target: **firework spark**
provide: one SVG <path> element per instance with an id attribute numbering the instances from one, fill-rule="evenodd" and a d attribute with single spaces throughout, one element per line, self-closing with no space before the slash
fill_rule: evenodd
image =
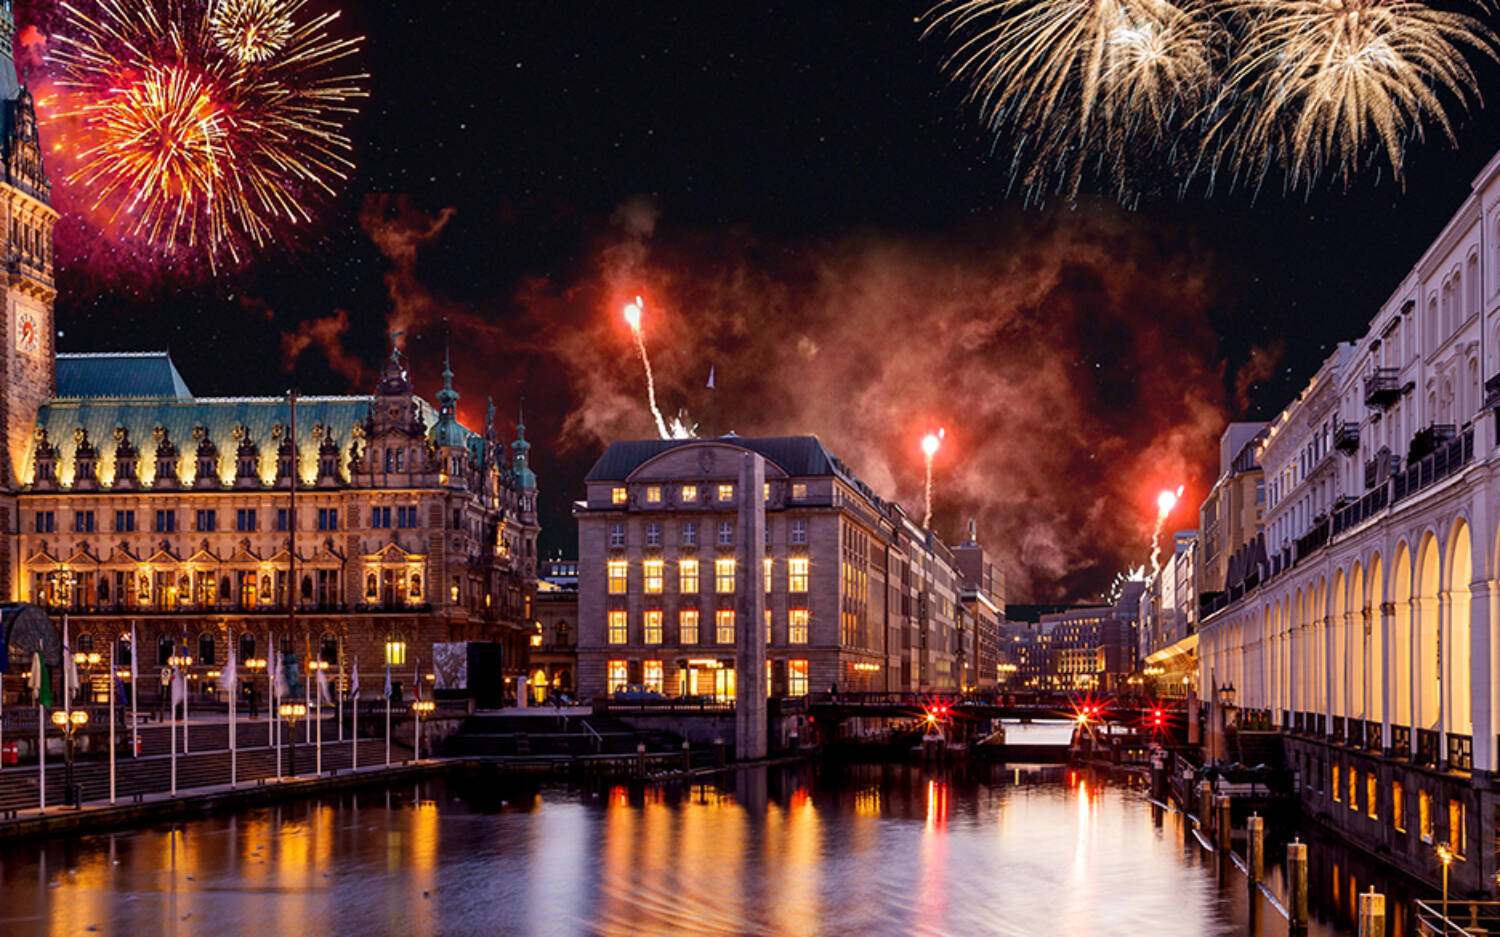
<path id="1" fill-rule="evenodd" d="M 642 330 L 643 300 L 638 296 L 624 307 L 623 315 L 632 332 L 635 344 L 644 368 L 647 384 L 649 406 L 657 427 L 661 439 L 671 439 L 675 437 L 669 430 L 657 403 L 656 396 L 654 375 L 644 343 Z"/>
<path id="2" fill-rule="evenodd" d="M 1157 497 L 1157 516 L 1152 538 L 1151 566 L 1154 574 L 1158 574 L 1160 570 L 1160 538 L 1166 522 L 1183 494 L 1184 488 L 1180 485 L 1175 491 L 1169 490 L 1163 490 Z"/>
<path id="3" fill-rule="evenodd" d="M 88 11 L 63 3 L 69 21 L 50 60 L 60 69 L 52 117 L 77 128 L 76 165 L 64 175 L 67 186 L 77 189 L 108 232 L 169 252 L 203 253 L 215 264 L 224 254 L 238 261 L 250 245 L 264 246 L 281 227 L 311 221 L 310 196 L 327 192 L 351 170 L 350 141 L 342 129 L 363 92 L 361 74 L 329 74 L 336 64 L 356 52 L 362 40 L 333 38 L 327 32 L 339 14 L 329 13 L 297 21 L 303 0 L 97 0 Z"/>
<path id="4" fill-rule="evenodd" d="M 925 471 L 925 508 L 923 525 L 924 529 L 930 528 L 933 509 L 933 468 L 934 460 L 945 434 L 945 429 L 940 428 L 935 434 L 929 434 L 922 439 L 921 447 L 924 455 Z"/>
<path id="5" fill-rule="evenodd" d="M 1372 151 L 1382 152 L 1396 178 L 1403 176 L 1405 146 L 1431 126 L 1456 143 L 1443 91 L 1463 109 L 1478 101 L 1477 80 L 1464 49 L 1496 57 L 1495 35 L 1483 22 L 1461 13 L 1440 11 L 1411 0 L 1227 0 L 1226 5 L 1250 24 L 1226 82 L 1226 95 L 1247 104 L 1239 120 L 1224 125 L 1228 131 L 1218 143 L 1242 175 L 1256 185 L 1278 164 L 1285 172 L 1289 186 L 1310 185 L 1325 173 L 1343 178 L 1346 186 L 1355 172 L 1372 161 Z"/>

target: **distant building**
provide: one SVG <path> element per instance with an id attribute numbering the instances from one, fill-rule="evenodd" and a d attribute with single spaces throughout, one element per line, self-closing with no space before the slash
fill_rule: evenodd
<path id="1" fill-rule="evenodd" d="M 972 635 L 972 650 L 965 659 L 966 672 L 962 684 L 983 689 L 993 689 L 999 681 L 1001 657 L 1001 621 L 1005 606 L 1005 586 L 1003 571 L 990 560 L 988 553 L 977 541 L 976 523 L 970 520 L 966 542 L 953 549 L 954 560 L 960 574 L 961 604 L 972 627 L 965 632 Z"/>
<path id="2" fill-rule="evenodd" d="M 613 442 L 586 477 L 586 498 L 573 506 L 578 523 L 578 688 L 585 695 L 605 694 L 625 684 L 641 684 L 670 696 L 733 697 L 736 680 L 734 634 L 742 626 L 767 629 L 770 693 L 799 696 L 812 690 L 956 691 L 961 683 L 960 576 L 953 553 L 935 535 L 913 522 L 898 505 L 880 498 L 812 436 L 753 439 L 727 436 L 715 439 Z M 735 527 L 739 502 L 738 467 L 746 450 L 765 456 L 768 554 L 765 570 L 736 569 Z M 769 598 L 766 622 L 746 623 L 735 619 L 735 593 L 748 573 L 762 582 Z"/>
<path id="3" fill-rule="evenodd" d="M 578 623 L 578 562 L 572 559 L 553 559 L 541 563 L 537 585 L 534 629 L 530 637 L 529 684 L 532 700 L 539 702 L 556 693 L 573 694 L 576 690 Z"/>

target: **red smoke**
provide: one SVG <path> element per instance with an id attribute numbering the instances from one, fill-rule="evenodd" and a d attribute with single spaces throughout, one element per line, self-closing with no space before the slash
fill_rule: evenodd
<path id="1" fill-rule="evenodd" d="M 364 364 L 358 357 L 347 352 L 343 345 L 343 338 L 349 329 L 350 323 L 347 311 L 340 309 L 335 314 L 315 319 L 302 321 L 294 332 L 281 334 L 281 343 L 285 371 L 294 371 L 298 357 L 309 348 L 316 347 L 324 352 L 331 370 L 348 378 L 352 387 L 364 391 Z"/>

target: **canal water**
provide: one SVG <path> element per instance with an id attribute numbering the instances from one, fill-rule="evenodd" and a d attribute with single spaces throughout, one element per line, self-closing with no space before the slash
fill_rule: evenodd
<path id="1" fill-rule="evenodd" d="M 1284 935 L 1287 925 L 1269 900 L 1251 897 L 1242 873 L 1207 858 L 1180 815 L 1151 806 L 1140 787 L 1063 769 L 926 770 L 916 765 L 761 769 L 727 773 L 718 783 L 576 787 L 455 779 L 396 791 L 361 792 L 147 830 L 0 847 L 0 935 L 209 935 L 213 937 L 325 937 L 329 935 L 750 935 L 1220 935 Z M 1314 845 L 1315 935 L 1350 934 L 1355 893 L 1374 882 L 1405 907 L 1401 892 L 1326 843 Z"/>

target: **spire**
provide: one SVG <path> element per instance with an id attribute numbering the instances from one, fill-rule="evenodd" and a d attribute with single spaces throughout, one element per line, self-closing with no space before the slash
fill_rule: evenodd
<path id="1" fill-rule="evenodd" d="M 440 413 L 447 413 L 451 415 L 456 406 L 459 395 L 452 385 L 453 374 L 450 361 L 450 350 L 445 342 L 445 349 L 444 368 L 442 372 L 443 388 L 436 394 L 440 405 Z"/>
<path id="2" fill-rule="evenodd" d="M 438 403 L 438 419 L 432 434 L 433 443 L 439 447 L 463 447 L 467 445 L 467 433 L 458 423 L 456 417 L 456 405 L 460 395 L 453 387 L 453 375 L 449 350 L 445 343 L 444 369 L 442 373 L 443 386 L 436 395 Z"/>
<path id="3" fill-rule="evenodd" d="M 517 439 L 512 445 L 513 455 L 512 470 L 517 484 L 520 488 L 533 490 L 537 487 L 536 478 L 529 465 L 529 451 L 532 445 L 525 439 L 524 410 L 524 399 L 522 405 L 518 410 Z"/>

